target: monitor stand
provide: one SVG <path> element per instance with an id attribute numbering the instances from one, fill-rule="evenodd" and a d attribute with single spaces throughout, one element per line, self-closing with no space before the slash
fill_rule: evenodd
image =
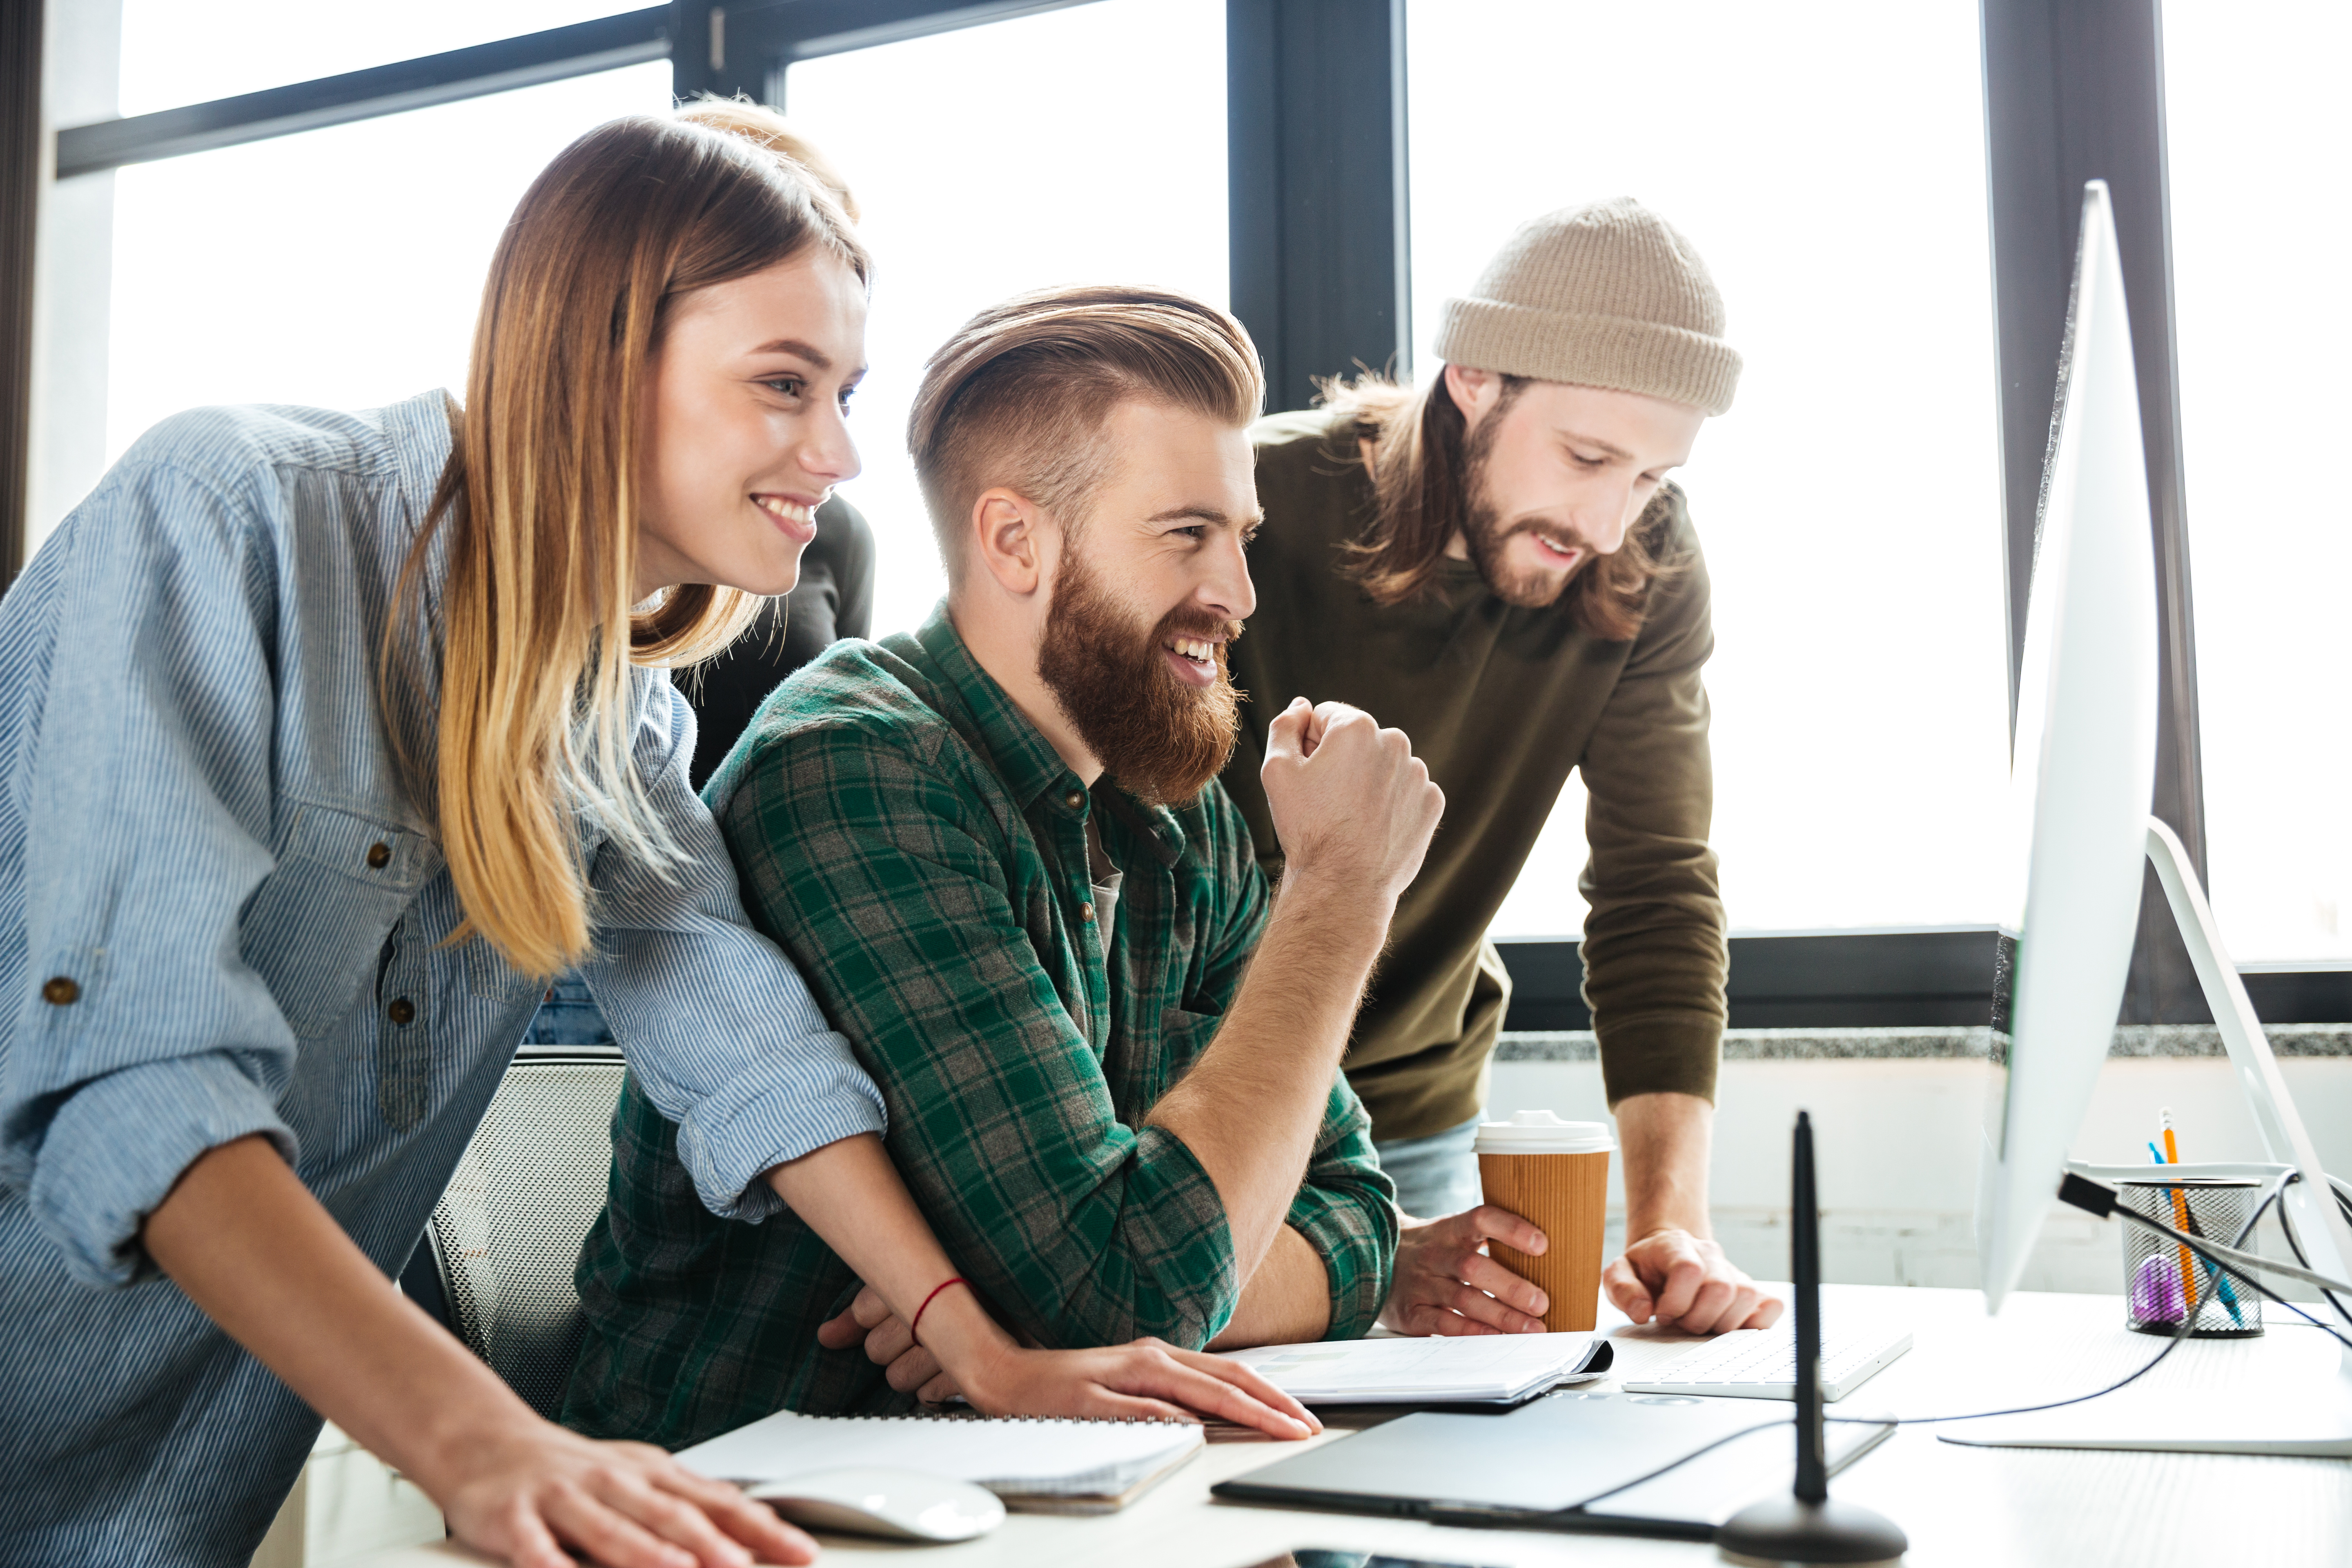
<path id="1" fill-rule="evenodd" d="M 2114 1394 L 2037 1415 L 1961 1424 L 1940 1434 L 1946 1441 L 1969 1445 L 2352 1458 L 2352 1348 L 2337 1348 L 2334 1374 L 2314 1376 L 2309 1366 L 2235 1378 L 2224 1384 L 2182 1392 L 2129 1387 Z M 2234 965 L 2229 962 L 2211 911 L 2179 840 L 2163 821 L 2149 819 L 2147 851 L 2161 883 L 2270 1161 L 2301 1173 L 2281 1195 L 2312 1270 L 2340 1279 L 2352 1279 L 2352 1236 Z M 2352 1333 L 2352 1322 L 2323 1302 L 2305 1309 L 2341 1331 Z M 2317 1332 L 2288 1317 L 2289 1332 L 2315 1337 Z"/>
<path id="2" fill-rule="evenodd" d="M 1752 1564 L 1893 1563 L 1907 1551 L 1907 1538 L 1896 1524 L 1872 1510 L 1829 1499 L 1819 1372 L 1820 1332 L 1818 1211 L 1811 1131 L 1808 1113 L 1798 1112 L 1792 1152 L 1792 1275 L 1794 1305 L 1796 1469 L 1791 1494 L 1751 1504 L 1718 1527 L 1714 1541 L 1726 1556 Z"/>

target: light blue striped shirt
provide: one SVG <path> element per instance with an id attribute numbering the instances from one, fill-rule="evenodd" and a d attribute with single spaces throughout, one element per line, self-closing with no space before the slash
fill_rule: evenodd
<path id="1" fill-rule="evenodd" d="M 244 1563 L 311 1447 L 318 1419 L 152 1269 L 135 1240 L 143 1218 L 204 1150 L 252 1132 L 268 1135 L 373 1260 L 395 1274 L 409 1255 L 542 993 L 478 940 L 442 947 L 461 911 L 428 823 L 401 791 L 376 695 L 378 656 L 398 575 L 451 447 L 441 394 L 358 415 L 279 407 L 199 410 L 144 436 L 45 545 L 0 605 L 0 1563 Z M 755 1221 L 778 1206 L 760 1173 L 832 1141 L 884 1127 L 881 1100 L 783 954 L 747 925 L 729 857 L 688 779 L 695 721 L 664 671 L 634 672 L 635 763 L 689 863 L 660 875 L 586 833 L 598 952 L 583 972 L 646 1091 L 680 1127 L 679 1152 L 713 1212 Z M 424 569 L 425 613 L 437 612 L 445 560 Z"/>

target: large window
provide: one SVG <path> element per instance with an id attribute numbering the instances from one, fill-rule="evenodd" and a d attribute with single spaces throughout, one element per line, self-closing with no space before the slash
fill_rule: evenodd
<path id="1" fill-rule="evenodd" d="M 2336 0 L 2278 0 L 2256 8 L 2203 0 L 2167 0 L 2164 48 L 2181 411 L 2212 896 L 2227 942 L 2240 960 L 2352 959 L 2352 816 L 2344 809 L 2352 744 L 2340 698 L 2352 680 L 2343 600 L 2352 579 L 2352 504 L 2333 463 L 2352 424 L 2352 396 L 2340 368 L 2352 354 L 2352 325 L 2340 303 L 2352 224 L 2341 194 L 2344 155 L 2352 129 L 2340 76 L 2352 49 L 2352 11 Z"/>
<path id="2" fill-rule="evenodd" d="M 439 385 L 463 397 L 467 353 L 484 279 L 496 242 L 521 194 L 555 153 L 598 121 L 668 107 L 668 66 L 656 63 L 124 169 L 118 172 L 108 393 L 108 461 L 161 417 L 187 407 L 218 403 L 274 402 L 344 408 L 377 406 Z"/>
<path id="3" fill-rule="evenodd" d="M 863 207 L 862 229 L 878 259 L 867 341 L 872 370 L 855 400 L 853 420 L 865 471 L 842 492 L 869 518 L 877 539 L 876 634 L 915 626 L 943 589 L 940 562 L 903 445 L 906 415 L 928 354 L 978 309 L 1020 291 L 1066 282 L 1140 282 L 1173 287 L 1223 305 L 1227 296 L 1223 0 L 1101 0 L 1097 3 L 821 58 L 791 68 L 785 103 L 792 119 L 837 162 Z"/>
<path id="4" fill-rule="evenodd" d="M 43 368 L 2 416 L 33 432 L 33 544 L 110 460 L 157 418 L 198 403 L 272 399 L 356 408 L 462 382 L 480 280 L 511 204 L 554 151 L 600 120 L 704 89 L 775 99 L 856 186 L 878 267 L 856 430 L 865 472 L 846 488 L 878 535 L 876 631 L 910 627 L 943 586 L 902 435 L 924 357 L 971 311 L 1019 290 L 1071 280 L 1155 281 L 1236 306 L 1283 371 L 1285 402 L 1314 374 L 1398 359 L 1433 372 L 1430 329 L 1518 221 L 1561 205 L 1632 194 L 1673 220 L 1709 259 L 1748 366 L 1734 409 L 1708 426 L 1684 475 L 1714 582 L 1715 837 L 1736 931 L 1978 925 L 2005 913 L 2004 539 L 2021 573 L 2071 237 L 2051 228 L 2087 177 L 2115 179 L 2134 289 L 2171 273 L 2186 506 L 2159 484 L 2159 545 L 2194 542 L 2192 597 L 2166 600 L 2168 647 L 2193 633 L 2199 681 L 2165 719 L 2180 747 L 2156 806 L 2185 823 L 2201 791 L 2216 906 L 2235 952 L 2278 967 L 2352 965 L 2352 826 L 2334 805 L 2352 741 L 2325 702 L 2352 669 L 2330 595 L 2352 573 L 2346 502 L 2295 459 L 2334 452 L 2352 400 L 2328 372 L 2352 342 L 2331 293 L 2352 227 L 2332 189 L 2351 121 L 2332 73 L 2352 51 L 2352 14 L 2331 0 L 2073 6 L 2061 0 L 1812 0 L 1790 8 L 1721 0 L 1413 0 L 1402 10 L 1309 0 L 895 0 L 887 5 L 622 0 L 405 0 L 393 7 L 279 0 L 121 0 L 121 33 L 84 25 L 50 63 L 81 85 L 58 99 L 120 107 L 57 134 L 62 180 L 43 208 Z M 1504 937 L 1576 935 L 1584 800 L 1573 780 L 1496 927 Z M 2152 452 L 2168 459 L 2168 413 L 2153 403 Z M 316 79 L 403 61 L 398 78 Z M 2155 342 L 2162 298 L 2132 300 Z"/>
<path id="5" fill-rule="evenodd" d="M 1985 921 L 2000 912 L 1990 873 L 2008 764 L 2000 498 L 1977 9 L 1969 0 L 1838 0 L 1789 11 L 1732 0 L 1657 0 L 1643 5 L 1491 0 L 1475 7 L 1417 5 L 1410 13 L 1412 290 L 1423 371 L 1443 299 L 1470 288 L 1487 257 L 1521 219 L 1597 198 L 1633 195 L 1682 229 L 1706 258 L 1727 302 L 1730 339 L 1747 361 L 1734 409 L 1709 424 L 1682 479 L 1714 584 L 1715 841 L 1734 928 L 1790 929 Z M 1571 786 L 1498 921 L 1496 935 L 1572 935 L 1581 925 L 1582 795 Z"/>

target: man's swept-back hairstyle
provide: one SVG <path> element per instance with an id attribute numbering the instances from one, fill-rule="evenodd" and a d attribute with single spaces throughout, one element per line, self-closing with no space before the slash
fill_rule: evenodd
<path id="1" fill-rule="evenodd" d="M 792 164 L 739 136 L 667 117 L 642 116 L 601 125 L 562 152 L 526 192 L 496 249 L 477 323 L 464 411 L 451 410 L 455 447 L 404 573 L 383 659 L 387 723 L 408 762 L 413 796 L 431 810 L 465 917 L 452 940 L 478 932 L 521 973 L 545 978 L 587 956 L 592 929 L 581 833 L 592 823 L 621 850 L 662 868 L 677 855 L 633 767 L 628 667 L 690 662 L 723 648 L 756 612 L 760 600 L 730 588 L 687 584 L 636 605 L 637 490 L 651 466 L 640 417 L 656 347 L 680 299 L 821 247 L 866 279 L 868 258 L 836 202 Z M 443 533 L 450 564 L 437 605 L 425 590 L 423 563 Z M 438 716 L 416 713 L 433 653 L 441 666 Z M 430 766 L 403 738 L 434 734 Z"/>
<path id="2" fill-rule="evenodd" d="M 1463 412 L 1447 391 L 1441 373 L 1414 389 L 1377 374 L 1322 382 L 1323 403 L 1339 417 L 1337 429 L 1370 445 L 1374 511 L 1370 527 L 1347 547 L 1345 567 L 1376 602 L 1392 605 L 1432 593 L 1449 542 L 1468 527 L 1475 504 L 1473 447 Z M 1640 631 L 1651 584 L 1673 567 L 1658 556 L 1673 501 L 1662 488 L 1613 554 L 1597 556 L 1569 584 L 1564 605 L 1591 635 L 1608 641 L 1629 641 Z M 1530 383 L 1528 378 L 1506 375 L 1488 422 L 1499 419 Z"/>
<path id="3" fill-rule="evenodd" d="M 966 322 L 930 357 L 909 414 L 908 443 L 951 585 L 961 582 L 972 504 L 982 492 L 1001 485 L 1024 496 L 1072 527 L 1084 521 L 1091 494 L 1108 476 L 1112 458 L 1105 432 L 1108 416 L 1119 403 L 1138 397 L 1188 409 L 1236 427 L 1253 421 L 1264 402 L 1264 378 L 1254 344 L 1239 321 L 1224 310 L 1174 291 L 1142 287 L 1071 286 L 1023 294 L 983 310 Z"/>

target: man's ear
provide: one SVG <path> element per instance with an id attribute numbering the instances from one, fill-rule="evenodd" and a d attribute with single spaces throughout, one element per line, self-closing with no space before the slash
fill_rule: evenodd
<path id="1" fill-rule="evenodd" d="M 971 515 L 971 548 L 976 561 L 1008 595 L 1023 598 L 1036 593 L 1047 578 L 1045 537 L 1050 527 L 1041 508 L 1015 491 L 997 486 L 974 498 Z"/>
<path id="2" fill-rule="evenodd" d="M 1446 392 L 1464 416 L 1466 428 L 1475 429 L 1495 405 L 1502 388 L 1502 378 L 1494 372 L 1448 363 L 1443 377 Z"/>

